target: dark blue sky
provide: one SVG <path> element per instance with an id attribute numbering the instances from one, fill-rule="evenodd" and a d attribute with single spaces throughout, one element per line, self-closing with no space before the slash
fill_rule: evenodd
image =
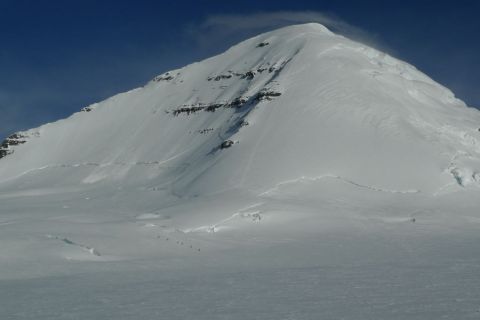
<path id="1" fill-rule="evenodd" d="M 456 95 L 472 106 L 480 106 L 480 59 L 480 1 L 385 1 L 335 1 L 267 0 L 219 1 L 213 0 L 181 1 L 130 1 L 52 0 L 46 1 L 0 0 L 0 138 L 10 133 L 64 117 L 91 103 L 104 99 L 116 93 L 140 86 L 158 74 L 223 51 L 233 44 L 245 38 L 283 25 L 314 20 L 323 22 L 337 31 L 362 41 L 366 41 L 416 66 L 436 80 L 453 90 Z"/>

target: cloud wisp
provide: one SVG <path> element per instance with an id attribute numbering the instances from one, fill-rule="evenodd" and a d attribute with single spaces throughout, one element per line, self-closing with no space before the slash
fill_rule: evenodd
<path id="1" fill-rule="evenodd" d="M 390 51 L 380 41 L 378 36 L 351 24 L 332 14 L 315 11 L 279 11 L 275 12 L 246 14 L 221 14 L 208 16 L 203 22 L 196 26 L 191 26 L 187 29 L 198 41 L 200 46 L 205 47 L 215 45 L 216 42 L 222 42 L 228 39 L 233 39 L 238 40 L 239 37 L 247 37 L 258 33 L 267 31 L 285 26 L 304 23 L 315 22 L 322 24 L 334 32 L 345 36 L 353 40 L 358 41 L 382 50 Z"/>

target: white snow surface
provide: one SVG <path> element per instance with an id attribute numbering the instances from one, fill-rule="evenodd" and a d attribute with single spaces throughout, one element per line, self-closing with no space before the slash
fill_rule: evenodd
<path id="1" fill-rule="evenodd" d="M 66 119 L 20 133 L 27 142 L 9 147 L 12 152 L 0 160 L 0 319 L 473 319 L 480 318 L 480 256 L 478 252 L 480 219 L 480 113 L 454 97 L 453 93 L 410 65 L 377 50 L 335 34 L 318 24 L 305 24 L 283 28 L 251 38 L 214 57 L 159 76 L 142 87 L 92 105 Z M 234 143 L 226 149 L 219 146 L 228 139 Z"/>

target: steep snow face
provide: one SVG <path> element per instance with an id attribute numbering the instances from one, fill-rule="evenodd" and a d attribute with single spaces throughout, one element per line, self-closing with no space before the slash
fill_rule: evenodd
<path id="1" fill-rule="evenodd" d="M 21 182 L 30 186 L 52 183 L 56 186 L 79 186 L 87 188 L 113 183 L 131 186 L 144 186 L 161 189 L 177 196 L 207 195 L 228 189 L 243 190 L 255 194 L 261 194 L 291 181 L 307 181 L 330 177 L 375 190 L 436 194 L 460 187 L 477 186 L 480 182 L 480 113 L 466 106 L 449 91 L 410 65 L 381 52 L 332 33 L 319 24 L 305 24 L 281 29 L 258 36 L 238 44 L 221 55 L 160 75 L 143 87 L 116 96 L 88 107 L 66 119 L 21 133 L 26 143 L 2 145 L 4 157 L 0 161 L 0 184 L 7 186 Z"/>

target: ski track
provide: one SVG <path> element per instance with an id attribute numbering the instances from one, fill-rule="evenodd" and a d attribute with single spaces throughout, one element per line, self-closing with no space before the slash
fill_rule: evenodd
<path id="1" fill-rule="evenodd" d="M 75 242 L 69 239 L 70 238 L 56 236 L 52 235 L 47 235 L 48 240 L 49 239 L 53 239 L 58 240 L 68 245 L 74 246 L 80 248 L 85 251 L 86 251 L 92 255 L 99 257 L 102 256 L 98 250 L 93 247 L 92 247 Z"/>
<path id="2" fill-rule="evenodd" d="M 94 167 L 99 167 L 101 168 L 111 166 L 155 166 L 159 168 L 182 168 L 190 164 L 177 165 L 173 166 L 164 166 L 163 164 L 175 158 L 180 155 L 174 157 L 163 161 L 152 161 L 126 162 L 116 162 L 98 163 L 94 163 L 86 162 L 88 163 L 66 164 L 54 164 L 46 165 L 41 167 L 30 169 L 21 173 L 16 176 L 0 181 L 0 183 L 8 182 L 29 174 L 36 171 L 40 171 L 49 169 L 68 168 Z"/>
<path id="3" fill-rule="evenodd" d="M 194 241 L 190 239 L 181 239 L 170 234 L 166 235 L 160 234 L 156 236 L 156 239 L 160 240 L 164 240 L 171 243 L 191 250 L 197 252 L 201 252 L 201 250 L 200 246 L 194 245 Z M 188 233 L 180 230 L 176 230 L 176 232 L 178 232 L 182 234 Z"/>
<path id="4" fill-rule="evenodd" d="M 237 211 L 237 212 L 233 214 L 229 217 L 218 222 L 210 225 L 191 228 L 183 230 L 183 232 L 187 233 L 205 231 L 208 233 L 214 233 L 218 231 L 220 227 L 225 226 L 229 222 L 238 218 L 243 219 L 247 218 L 254 222 L 258 222 L 262 220 L 261 210 L 256 210 L 252 211 L 250 210 L 260 206 L 264 204 L 262 201 L 261 203 L 257 203 L 246 207 Z"/>
<path id="5" fill-rule="evenodd" d="M 305 182 L 314 182 L 325 179 L 336 179 L 355 186 L 378 192 L 405 194 L 420 193 L 421 191 L 416 189 L 406 190 L 395 190 L 387 189 L 366 185 L 335 175 L 324 175 L 317 177 L 311 178 L 302 176 L 302 177 L 294 179 L 284 181 L 277 184 L 272 188 L 265 191 L 259 194 L 259 196 L 266 196 L 272 193 L 278 191 L 282 187 L 286 185 Z"/>

